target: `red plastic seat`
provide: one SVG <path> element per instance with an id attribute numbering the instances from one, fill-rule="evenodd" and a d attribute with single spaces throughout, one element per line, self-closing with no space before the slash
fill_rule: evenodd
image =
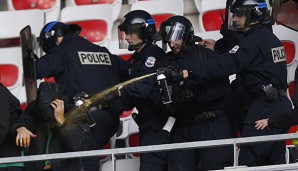
<path id="1" fill-rule="evenodd" d="M 6 64 L 1 64 L 0 67 L 0 80 L 2 84 L 6 87 L 10 87 L 16 84 L 18 77 L 18 67 L 14 65 Z"/>
<path id="2" fill-rule="evenodd" d="M 86 20 L 84 21 L 70 22 L 70 24 L 77 24 L 82 27 L 82 30 L 80 34 L 83 37 L 92 42 L 98 42 L 102 41 L 106 38 L 107 34 L 107 23 L 103 20 Z"/>
<path id="3" fill-rule="evenodd" d="M 13 5 L 16 10 L 34 9 L 49 9 L 55 6 L 56 2 L 56 0 L 12 0 Z"/>
<path id="4" fill-rule="evenodd" d="M 294 93 L 295 87 L 295 82 L 291 82 L 289 85 L 288 89 L 289 95 L 291 100 L 293 100 Z M 296 133 L 297 129 L 297 126 L 294 126 L 290 127 L 289 133 Z M 293 141 L 290 140 L 286 141 L 286 143 L 287 145 L 291 145 L 293 143 L 291 142 Z"/>
<path id="5" fill-rule="evenodd" d="M 159 30 L 160 24 L 164 21 L 165 21 L 169 18 L 173 16 L 173 14 L 156 14 L 152 16 L 155 22 L 157 32 Z"/>
<path id="6" fill-rule="evenodd" d="M 125 111 L 118 117 L 123 118 L 129 117 L 132 113 L 133 110 L 129 110 L 131 111 Z"/>
<path id="7" fill-rule="evenodd" d="M 222 9 L 220 13 L 220 10 L 215 10 L 209 11 L 203 14 L 202 18 L 203 26 L 206 32 L 207 31 L 211 31 L 220 30 L 221 26 L 222 25 L 224 21 L 223 20 L 225 17 L 225 9 Z"/>
<path id="8" fill-rule="evenodd" d="M 285 49 L 286 59 L 286 63 L 289 64 L 294 60 L 296 52 L 295 46 L 294 42 L 290 41 L 282 41 L 282 43 Z"/>
<path id="9" fill-rule="evenodd" d="M 76 5 L 81 5 L 96 4 L 112 4 L 117 0 L 75 0 Z"/>
<path id="10" fill-rule="evenodd" d="M 293 99 L 295 87 L 295 82 L 291 82 L 289 85 L 288 89 L 291 101 Z"/>
<path id="11" fill-rule="evenodd" d="M 55 83 L 56 82 L 54 78 L 55 77 L 52 77 L 48 78 L 43 78 L 45 82 L 50 82 Z"/>
<path id="12" fill-rule="evenodd" d="M 140 138 L 139 133 L 135 133 L 137 134 L 133 134 L 129 136 L 129 147 L 135 147 L 140 145 L 139 142 L 140 142 Z M 141 155 L 139 153 L 138 153 L 131 154 L 135 157 L 139 157 Z"/>

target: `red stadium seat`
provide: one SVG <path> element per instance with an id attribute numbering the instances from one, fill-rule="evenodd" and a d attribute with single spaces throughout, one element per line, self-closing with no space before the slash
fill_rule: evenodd
<path id="1" fill-rule="evenodd" d="M 108 4 L 98 4 L 96 5 L 89 5 L 73 6 L 69 6 L 62 9 L 61 14 L 61 21 L 67 23 L 75 23 L 81 26 L 82 27 L 81 36 L 84 37 L 95 44 L 97 44 L 109 48 L 111 37 L 112 28 L 113 24 L 112 17 L 110 14 L 111 10 L 112 10 L 112 6 Z"/>
<path id="2" fill-rule="evenodd" d="M 146 11 L 152 15 L 155 21 L 157 30 L 159 29 L 159 25 L 164 21 L 170 17 L 174 15 L 183 15 L 184 5 L 184 4 L 183 0 L 156 0 L 152 1 L 137 1 L 133 3 L 131 7 L 131 11 L 136 10 L 144 10 Z"/>
<path id="3" fill-rule="evenodd" d="M 158 32 L 161 23 L 163 22 L 174 15 L 175 14 L 156 14 L 151 16 L 153 17 L 153 18 L 155 22 L 156 29 Z"/>
<path id="4" fill-rule="evenodd" d="M 225 14 L 225 9 L 220 9 L 222 10 L 215 10 L 209 11 L 203 14 L 202 18 L 203 26 L 206 32 L 207 31 L 211 31 L 220 30 L 222 24 L 224 20 Z"/>
<path id="5" fill-rule="evenodd" d="M 69 22 L 69 24 L 77 24 L 82 27 L 82 32 L 81 30 L 80 36 L 81 36 L 92 42 L 97 43 L 95 42 L 100 42 L 106 39 L 106 37 L 108 33 L 107 28 L 108 28 L 107 23 L 106 21 L 102 20 L 84 20 L 86 21 Z"/>
<path id="6" fill-rule="evenodd" d="M 220 27 L 223 22 L 223 18 L 225 15 L 225 10 L 222 10 L 226 8 L 226 0 L 196 0 L 194 1 L 199 14 L 199 19 L 198 17 L 199 27 L 199 31 L 202 32 L 209 31 L 220 30 Z M 222 11 L 222 15 L 221 13 L 220 11 Z"/>
<path id="7" fill-rule="evenodd" d="M 57 0 L 45 0 L 39 1 L 41 0 L 11 0 L 13 5 L 15 9 L 15 10 L 19 10 L 34 9 L 49 9 L 54 7 L 57 2 Z"/>
<path id="8" fill-rule="evenodd" d="M 116 2 L 118 0 L 74 0 L 75 4 L 78 5 L 83 5 L 98 4 L 112 4 Z"/>
<path id="9" fill-rule="evenodd" d="M 89 5 L 104 4 L 108 4 L 112 6 L 112 16 L 112 20 L 115 21 L 118 19 L 121 9 L 122 5 L 122 0 L 66 0 L 66 6 L 72 6 Z M 111 12 L 109 12 L 110 13 L 111 15 Z"/>
<path id="10" fill-rule="evenodd" d="M 8 9 L 13 11 L 18 10 L 25 10 L 38 9 L 42 10 L 45 14 L 46 19 L 45 22 L 48 23 L 48 22 L 58 20 L 60 13 L 61 4 L 61 0 L 8 0 Z"/>
<path id="11" fill-rule="evenodd" d="M 0 64 L 0 82 L 6 87 L 10 87 L 16 84 L 16 83 L 18 79 L 18 73 L 19 75 L 18 67 L 14 65 L 10 64 Z"/>
<path id="12" fill-rule="evenodd" d="M 295 45 L 292 41 L 282 41 L 282 43 L 285 49 L 286 59 L 286 63 L 289 64 L 293 62 L 294 61 L 296 52 Z"/>
<path id="13" fill-rule="evenodd" d="M 129 145 L 128 147 L 136 147 L 140 145 L 139 141 L 140 141 L 139 133 L 135 133 L 135 134 L 130 135 L 128 139 Z M 131 156 L 136 157 L 140 157 L 140 154 L 138 153 L 134 153 L 136 154 L 131 154 Z"/>

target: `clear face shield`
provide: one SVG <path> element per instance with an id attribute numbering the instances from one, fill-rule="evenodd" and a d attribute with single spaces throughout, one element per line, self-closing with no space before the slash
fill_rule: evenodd
<path id="1" fill-rule="evenodd" d="M 251 10 L 250 8 L 242 7 L 230 7 L 229 10 L 230 8 L 228 15 L 228 30 L 237 31 L 243 31 L 250 26 Z"/>
<path id="2" fill-rule="evenodd" d="M 165 40 L 163 41 L 170 42 L 176 42 L 180 40 L 183 40 L 184 35 L 188 33 L 185 32 L 185 25 L 182 24 L 178 22 L 175 22 L 169 26 L 167 26 L 165 27 L 166 35 L 164 38 Z"/>
<path id="3" fill-rule="evenodd" d="M 298 0 L 275 0 L 273 1 L 272 14 L 273 18 L 279 23 L 283 25 L 296 31 L 298 31 Z"/>
<path id="4" fill-rule="evenodd" d="M 118 27 L 118 32 L 119 48 L 122 49 L 130 49 L 130 46 L 133 46 L 134 44 L 138 44 L 142 41 L 140 37 L 141 33 L 140 33 L 142 25 L 143 24 L 133 24 L 131 25 L 126 25 L 128 26 L 123 25 Z M 130 38 L 131 39 L 138 40 L 138 42 L 129 42 L 126 40 L 129 36 Z"/>

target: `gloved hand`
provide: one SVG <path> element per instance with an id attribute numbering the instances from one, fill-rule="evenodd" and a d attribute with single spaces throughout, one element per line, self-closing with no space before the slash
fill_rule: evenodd
<path id="1" fill-rule="evenodd" d="M 169 66 L 167 67 L 162 67 L 157 70 L 157 73 L 160 74 L 164 74 L 166 76 L 167 80 L 168 80 L 173 83 L 178 82 L 182 80 L 183 80 L 183 71 L 181 70 L 174 69 L 174 68 Z"/>
<path id="2" fill-rule="evenodd" d="M 191 90 L 187 89 L 185 90 L 184 90 L 175 96 L 173 97 L 173 101 L 177 103 L 177 104 L 181 104 L 189 102 L 193 97 L 193 92 Z"/>

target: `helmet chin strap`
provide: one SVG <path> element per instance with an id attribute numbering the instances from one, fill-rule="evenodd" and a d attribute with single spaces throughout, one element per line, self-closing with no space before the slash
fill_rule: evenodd
<path id="1" fill-rule="evenodd" d="M 128 46 L 128 50 L 131 51 L 137 50 L 142 47 L 144 43 L 142 42 L 139 43 L 134 45 L 130 45 Z"/>

